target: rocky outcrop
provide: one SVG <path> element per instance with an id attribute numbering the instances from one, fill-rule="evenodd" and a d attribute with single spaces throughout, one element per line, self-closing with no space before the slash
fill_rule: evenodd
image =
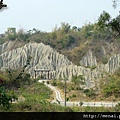
<path id="1" fill-rule="evenodd" d="M 0 46 L 0 54 L 4 53 L 5 51 L 9 51 L 11 47 L 12 45 L 13 47 L 14 42 L 10 41 L 5 43 L 1 45 Z"/>
<path id="2" fill-rule="evenodd" d="M 80 62 L 80 65 L 83 66 L 88 67 L 97 66 L 97 63 L 96 58 L 93 54 L 91 50 L 91 48 L 82 58 Z"/>
<path id="3" fill-rule="evenodd" d="M 101 54 L 100 52 L 101 56 L 103 56 L 105 57 L 106 55 L 106 51 L 104 47 L 105 46 L 101 46 L 101 52 L 100 50 Z"/>
<path id="4" fill-rule="evenodd" d="M 62 78 L 63 80 L 64 76 L 68 77 L 68 80 L 72 80 L 72 76 L 75 75 L 77 76 L 82 75 L 84 76 L 85 84 L 86 82 L 85 87 L 88 88 L 93 87 L 95 85 L 95 81 L 96 81 L 101 78 L 105 76 L 105 73 L 114 73 L 119 67 L 120 69 L 120 54 L 116 55 L 113 56 L 109 59 L 107 64 L 102 64 L 97 66 L 96 68 L 92 69 L 91 68 L 87 68 L 80 66 L 73 65 L 65 66 L 64 68 L 60 69 L 57 71 L 56 72 L 56 77 L 57 79 Z"/>
<path id="5" fill-rule="evenodd" d="M 120 54 L 116 55 L 115 55 L 111 57 L 108 61 L 108 72 L 113 73 L 119 68 L 120 68 Z"/>
<path id="6" fill-rule="evenodd" d="M 73 63 L 69 61 L 64 55 L 60 54 L 49 46 L 48 45 L 44 45 L 43 43 L 38 44 L 36 43 L 29 43 L 24 46 L 20 48 L 14 49 L 10 51 L 3 52 L 0 56 L 0 68 L 3 70 L 7 68 L 15 69 L 21 67 L 25 65 L 27 60 L 29 56 L 32 56 L 31 64 L 32 65 L 27 68 L 27 69 L 30 73 L 32 75 L 34 74 L 33 70 L 36 68 L 41 69 L 47 68 L 51 70 L 51 71 L 55 71 L 60 68 L 71 64 Z M 0 48 L 4 48 L 6 47 L 2 47 Z"/>
<path id="7" fill-rule="evenodd" d="M 79 76 L 79 75 L 83 75 L 85 82 L 85 88 L 89 88 L 94 86 L 96 81 L 102 77 L 104 77 L 105 73 L 114 73 L 119 67 L 120 69 L 120 54 L 112 56 L 108 61 L 108 63 L 106 64 L 97 65 L 96 59 L 93 55 L 91 50 L 88 51 L 86 55 L 82 58 L 81 63 L 83 66 L 79 66 L 75 65 L 67 59 L 67 57 L 63 55 L 58 53 L 57 51 L 53 49 L 49 46 L 42 43 L 29 43 L 22 47 L 16 49 L 10 50 L 9 48 L 10 44 L 12 45 L 12 43 L 8 43 L 4 43 L 4 44 L 0 46 L 1 53 L 0 54 L 0 69 L 3 70 L 10 68 L 13 69 L 19 68 L 25 65 L 27 60 L 29 56 L 32 56 L 31 62 L 30 66 L 25 69 L 32 75 L 30 76 L 34 76 L 34 69 L 50 69 L 50 73 L 53 78 L 58 79 L 64 79 L 64 77 L 67 77 L 69 81 L 72 80 L 72 76 L 74 75 Z M 86 67 L 82 67 L 87 65 L 87 69 Z M 105 54 L 104 50 L 103 53 Z M 94 67 L 94 68 L 91 67 L 95 66 Z"/>

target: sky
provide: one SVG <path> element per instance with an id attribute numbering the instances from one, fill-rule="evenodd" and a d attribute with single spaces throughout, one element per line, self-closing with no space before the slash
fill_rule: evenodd
<path id="1" fill-rule="evenodd" d="M 109 13 L 113 17 L 117 16 L 119 14 L 120 6 L 118 6 L 115 10 L 112 6 L 112 0 L 3 0 L 4 4 L 7 4 L 8 7 L 0 10 L 0 34 L 5 32 L 6 31 L 8 27 L 15 27 L 18 31 L 21 27 L 22 28 L 26 31 L 30 30 L 34 28 L 38 29 L 45 32 L 50 32 L 56 27 L 54 26 L 60 27 L 61 23 L 63 22 L 68 23 L 72 26 L 82 27 L 83 26 L 87 23 L 95 23 L 98 18 L 103 11 L 104 10 Z"/>

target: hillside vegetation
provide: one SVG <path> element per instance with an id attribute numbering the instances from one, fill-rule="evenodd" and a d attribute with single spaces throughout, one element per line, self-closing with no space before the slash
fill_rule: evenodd
<path id="1" fill-rule="evenodd" d="M 80 60 L 86 52 L 90 49 L 91 49 L 96 57 L 98 62 L 102 62 L 102 63 L 106 60 L 108 60 L 110 56 L 116 53 L 119 53 L 120 38 L 114 39 L 110 32 L 107 30 L 99 30 L 97 26 L 97 24 L 87 24 L 81 28 L 74 26 L 73 27 L 67 23 L 61 23 L 61 27 L 57 28 L 57 27 L 54 28 L 52 32 L 43 32 L 37 29 L 33 28 L 33 29 L 26 32 L 22 29 L 19 30 L 18 33 L 14 34 L 9 34 L 5 36 L 7 37 L 0 37 L 0 42 L 1 44 L 7 41 L 13 41 L 17 42 L 12 47 L 11 49 L 13 49 L 21 46 L 29 42 L 35 42 L 39 43 L 41 42 L 45 44 L 45 45 L 49 45 L 53 48 L 57 50 L 58 52 L 63 54 L 67 56 L 69 60 L 78 65 Z M 105 57 L 102 53 L 102 45 L 105 49 L 106 55 Z"/>
<path id="2" fill-rule="evenodd" d="M 8 34 L 4 37 L 0 37 L 0 45 L 8 41 L 12 41 L 15 43 L 11 46 L 9 50 L 11 50 L 22 46 L 29 42 L 35 42 L 39 43 L 41 42 L 45 44 L 45 45 L 49 45 L 60 53 L 61 53 L 67 56 L 69 60 L 78 65 L 79 65 L 81 59 L 90 48 L 96 57 L 98 63 L 106 64 L 109 57 L 114 54 L 118 54 L 120 50 L 120 37 L 114 39 L 110 31 L 106 29 L 102 30 L 98 30 L 97 24 L 90 24 L 92 23 L 87 24 L 81 28 L 74 26 L 73 27 L 67 23 L 62 23 L 60 28 L 55 27 L 52 32 L 43 32 L 39 30 L 34 28 L 26 32 L 21 28 L 17 33 L 13 34 Z M 21 68 L 16 70 L 12 70 L 0 71 L 0 79 L 4 79 L 4 83 L 0 82 L 0 86 L 4 86 L 5 88 L 0 87 L 0 91 L 2 100 L 4 100 L 0 102 L 0 111 L 30 111 L 49 112 L 53 111 L 54 112 L 58 111 L 61 112 L 67 111 L 66 112 L 80 111 L 84 112 L 99 111 L 120 111 L 120 104 L 113 108 L 107 108 L 99 107 L 101 108 L 89 107 L 75 107 L 71 108 L 67 107 L 62 107 L 58 105 L 49 103 L 53 98 L 53 94 L 51 90 L 46 87 L 43 83 L 37 83 L 35 80 L 31 79 L 28 73 L 23 71 L 20 76 Z M 99 84 L 98 81 L 93 89 L 84 89 L 80 87 L 79 83 L 80 81 L 83 86 L 84 82 L 82 76 L 73 76 L 72 83 L 67 84 L 67 101 L 77 101 L 75 100 L 83 101 L 84 99 L 92 101 L 119 101 L 120 85 L 120 69 L 114 74 L 108 75 L 104 78 L 99 80 Z M 12 98 L 16 99 L 20 96 L 25 97 L 25 101 L 20 102 L 15 104 L 10 104 L 12 106 L 9 106 L 9 101 L 13 99 Z M 53 81 L 52 85 L 56 85 L 60 89 L 64 90 L 64 83 L 60 82 Z M 7 104 L 3 101 L 6 100 Z M 81 81 L 77 80 L 81 78 Z M 90 68 L 93 69 L 95 68 Z"/>

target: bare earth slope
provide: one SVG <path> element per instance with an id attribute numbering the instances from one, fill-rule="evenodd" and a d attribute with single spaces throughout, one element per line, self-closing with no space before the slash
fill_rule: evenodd
<path id="1" fill-rule="evenodd" d="M 56 50 L 52 49 L 49 45 L 45 45 L 42 43 L 29 43 L 21 47 L 14 49 L 10 50 L 10 48 L 8 48 L 14 44 L 8 42 L 8 43 L 4 43 L 4 44 L 0 46 L 1 53 L 0 54 L 0 69 L 3 70 L 10 68 L 12 69 L 16 69 L 21 67 L 25 65 L 27 60 L 29 56 L 32 56 L 31 64 L 30 65 L 26 70 L 27 71 L 32 75 L 30 76 L 34 76 L 34 69 L 50 69 L 50 74 L 52 74 L 53 78 L 59 79 L 63 78 L 62 79 L 66 76 L 69 80 L 71 80 L 73 75 L 83 75 L 86 84 L 85 85 L 86 89 L 87 88 L 93 87 L 96 80 L 97 80 L 101 77 L 103 77 L 105 72 L 110 73 L 112 73 L 119 68 L 120 68 L 120 54 L 114 55 L 108 60 L 108 63 L 104 64 L 97 65 L 96 58 L 92 55 L 91 51 L 87 52 L 85 56 L 81 59 L 81 64 L 84 66 L 79 66 L 75 65 L 70 61 L 68 60 L 66 56 L 63 55 L 58 53 Z M 92 65 L 96 65 L 94 69 L 91 69 Z M 88 65 L 88 63 L 91 64 L 90 66 L 85 66 L 83 65 Z"/>

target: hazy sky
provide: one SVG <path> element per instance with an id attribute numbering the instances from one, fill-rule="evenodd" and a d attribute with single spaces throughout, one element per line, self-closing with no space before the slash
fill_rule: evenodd
<path id="1" fill-rule="evenodd" d="M 61 24 L 61 22 L 69 23 L 72 26 L 76 25 L 75 26 L 79 27 L 83 26 L 86 22 L 89 22 L 94 23 L 98 18 L 98 17 L 103 11 L 104 10 L 108 12 L 114 17 L 119 13 L 120 6 L 118 6 L 116 10 L 112 6 L 112 0 L 4 0 L 4 4 L 5 2 L 8 6 L 9 7 L 1 10 L 0 11 L 0 33 L 4 33 L 5 30 L 6 32 L 7 27 L 16 27 L 18 31 L 19 28 L 24 28 L 25 30 L 29 30 L 34 28 L 38 29 L 42 31 L 48 31 L 46 32 L 52 31 L 53 27 L 54 29 L 57 24 L 58 28 Z"/>

